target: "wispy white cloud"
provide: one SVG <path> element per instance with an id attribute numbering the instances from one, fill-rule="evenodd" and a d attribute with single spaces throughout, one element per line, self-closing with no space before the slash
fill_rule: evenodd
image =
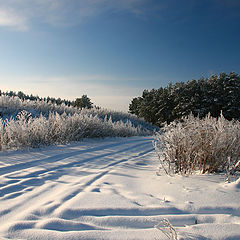
<path id="1" fill-rule="evenodd" d="M 25 30 L 31 27 L 33 23 L 37 21 L 48 24 L 56 26 L 64 26 L 75 25 L 85 21 L 90 18 L 95 17 L 110 11 L 111 12 L 116 13 L 120 11 L 126 11 L 132 14 L 141 15 L 143 12 L 144 7 L 143 6 L 148 0 L 60 0 L 20 0 L 0 0 L 0 26 L 5 27 L 10 27 L 20 30 Z"/>
<path id="2" fill-rule="evenodd" d="M 28 29 L 27 20 L 24 15 L 18 14 L 14 9 L 4 8 L 0 8 L 0 27 L 10 27 L 14 29 L 22 31 L 26 31 Z"/>

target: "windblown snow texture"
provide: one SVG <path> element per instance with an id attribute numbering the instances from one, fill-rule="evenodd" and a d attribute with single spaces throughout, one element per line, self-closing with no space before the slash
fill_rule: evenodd
<path id="1" fill-rule="evenodd" d="M 7 239 L 102 239 L 168 239 L 164 233 L 167 229 L 159 230 L 154 227 L 164 218 L 167 218 L 176 230 L 179 239 L 240 239 L 240 192 L 239 181 L 228 184 L 223 183 L 224 177 L 220 175 L 202 175 L 186 177 L 180 176 L 170 177 L 158 170 L 159 162 L 153 149 L 151 137 L 134 137 L 130 138 L 106 139 L 101 141 L 91 140 L 84 141 L 76 144 L 55 146 L 37 150 L 0 153 L 0 238 Z"/>

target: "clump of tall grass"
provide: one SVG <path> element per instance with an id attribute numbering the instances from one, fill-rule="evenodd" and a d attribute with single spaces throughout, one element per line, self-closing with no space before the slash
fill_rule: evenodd
<path id="1" fill-rule="evenodd" d="M 155 227 L 157 229 L 161 231 L 162 231 L 162 232 L 168 239 L 173 240 L 178 240 L 177 230 L 176 232 L 176 230 L 167 218 L 163 218 Z"/>
<path id="2" fill-rule="evenodd" d="M 78 141 L 84 138 L 93 138 L 116 137 L 126 137 L 144 135 L 149 135 L 151 132 L 140 126 L 135 127 L 130 121 L 123 122 L 122 120 L 114 122 L 112 121 L 111 117 L 102 119 L 97 116 L 81 113 L 75 113 L 72 115 L 53 113 L 49 112 L 48 117 L 43 116 L 42 114 L 38 117 L 33 118 L 29 113 L 28 115 L 25 111 L 17 115 L 17 117 L 3 120 L 0 117 L 0 150 L 15 149 L 21 149 L 31 147 L 37 147 L 46 145 L 67 143 L 73 141 Z"/>
<path id="3" fill-rule="evenodd" d="M 208 173 L 222 172 L 226 171 L 228 175 L 234 172 L 240 165 L 240 121 L 228 121 L 221 115 L 218 119 L 214 118 L 209 115 L 202 119 L 190 115 L 179 121 L 175 121 L 168 125 L 166 123 L 161 132 L 156 133 L 154 145 L 163 169 L 169 174 L 174 173 L 187 174 L 191 174 L 195 172 Z"/>
<path id="4" fill-rule="evenodd" d="M 37 116 L 41 113 L 44 115 L 48 115 L 49 112 L 56 112 L 60 114 L 66 113 L 69 114 L 79 113 L 81 111 L 80 110 L 74 107 L 63 104 L 59 105 L 55 104 L 42 100 L 33 100 L 35 101 L 27 100 L 23 100 L 16 96 L 7 96 L 3 95 L 1 96 L 0 97 L 0 113 L 4 116 L 8 117 L 16 115 L 19 111 L 25 110 L 32 113 L 32 114 Z"/>
<path id="5" fill-rule="evenodd" d="M 84 109 L 80 109 L 76 107 L 66 105 L 63 103 L 60 105 L 43 100 L 23 100 L 16 96 L 8 96 L 2 95 L 0 98 L 0 116 L 4 119 L 16 118 L 19 113 L 23 111 L 30 113 L 33 118 L 38 117 L 42 115 L 48 119 L 49 113 L 57 113 L 61 115 L 64 114 L 71 115 L 78 114 L 82 115 L 86 115 L 86 117 L 97 117 L 104 121 L 107 117 L 108 121 L 110 118 L 112 122 L 121 122 L 126 123 L 130 121 L 132 125 L 136 127 L 140 126 L 147 129 L 151 131 L 155 128 L 150 124 L 132 114 L 127 113 L 119 111 L 116 111 L 99 108 Z"/>

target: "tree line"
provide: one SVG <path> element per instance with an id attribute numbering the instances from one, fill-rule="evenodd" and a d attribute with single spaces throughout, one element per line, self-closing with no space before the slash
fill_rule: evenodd
<path id="1" fill-rule="evenodd" d="M 77 98 L 73 101 L 68 100 L 59 98 L 47 97 L 42 98 L 38 96 L 35 96 L 31 94 L 30 95 L 26 94 L 21 91 L 16 92 L 12 91 L 2 92 L 0 89 L 0 96 L 4 95 L 7 96 L 14 97 L 18 97 L 22 100 L 26 100 L 35 101 L 39 100 L 40 101 L 44 101 L 53 104 L 59 105 L 64 104 L 67 106 L 71 106 L 83 109 L 84 108 L 89 108 L 87 109 L 93 108 L 93 103 L 92 103 L 90 98 L 86 95 L 82 95 L 82 97 L 78 98 Z"/>
<path id="2" fill-rule="evenodd" d="M 205 117 L 209 112 L 212 117 L 218 117 L 222 113 L 225 118 L 229 120 L 236 119 L 240 120 L 240 75 L 234 72 L 228 73 L 230 74 L 222 73 L 218 75 L 213 75 L 209 78 L 202 78 L 198 80 L 192 80 L 185 83 L 183 82 L 178 82 L 174 84 L 170 83 L 165 87 L 161 87 L 158 89 L 144 90 L 141 97 L 133 98 L 129 106 L 129 112 L 143 118 L 148 122 L 161 127 L 164 122 L 169 123 L 177 119 L 181 119 L 182 117 L 190 114 L 191 112 L 194 116 L 198 116 L 201 118 Z"/>

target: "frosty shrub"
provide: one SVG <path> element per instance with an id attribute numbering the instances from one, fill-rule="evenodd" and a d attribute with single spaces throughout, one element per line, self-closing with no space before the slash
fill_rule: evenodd
<path id="1" fill-rule="evenodd" d="M 25 111 L 18 114 L 16 119 L 12 118 L 3 120 L 0 117 L 0 150 L 13 149 L 21 149 L 29 147 L 36 147 L 53 144 L 66 143 L 73 141 L 78 141 L 84 138 L 93 138 L 116 137 L 126 137 L 144 135 L 149 135 L 151 132 L 140 126 L 134 126 L 131 121 L 124 122 L 120 120 L 115 122 L 112 121 L 111 117 L 102 119 L 95 115 L 83 113 L 75 113 L 72 115 L 64 113 L 62 114 L 49 112 L 48 117 L 41 115 L 34 118 Z"/>
<path id="2" fill-rule="evenodd" d="M 146 123 L 143 119 L 139 118 L 132 114 L 116 111 L 111 110 L 94 108 L 88 109 L 79 109 L 75 107 L 66 105 L 62 103 L 61 105 L 54 104 L 43 100 L 22 100 L 16 96 L 12 97 L 3 95 L 0 98 L 0 115 L 4 119 L 10 119 L 11 117 L 16 119 L 21 114 L 26 114 L 26 112 L 33 117 L 39 117 L 41 114 L 47 118 L 51 118 L 51 114 L 54 113 L 72 115 L 77 114 L 83 118 L 83 116 L 88 119 L 95 117 L 99 118 L 103 121 L 107 122 L 109 119 L 109 127 L 111 124 L 110 122 L 118 122 L 119 127 L 120 129 L 120 121 L 127 125 L 130 124 L 137 128 L 138 127 L 142 127 L 151 131 L 155 128 L 150 124 Z M 85 121 L 84 119 L 81 121 Z"/>
<path id="3" fill-rule="evenodd" d="M 69 114 L 79 113 L 78 109 L 71 106 L 68 106 L 64 104 L 59 105 L 55 104 L 42 100 L 37 100 L 33 101 L 27 100 L 22 100 L 18 97 L 16 96 L 12 97 L 4 95 L 0 96 L 0 112 L 1 112 L 3 116 L 13 116 L 20 111 L 25 110 L 33 114 L 34 115 L 38 115 L 41 113 L 44 115 L 48 115 L 49 112 L 56 112 L 60 114 L 66 113 Z"/>
<path id="4" fill-rule="evenodd" d="M 163 169 L 169 174 L 173 173 L 190 174 L 199 171 L 202 173 L 210 173 L 226 171 L 228 175 L 234 172 L 239 167 L 240 153 L 240 121 L 228 121 L 221 115 L 218 119 L 208 116 L 202 119 L 190 115 L 185 117 L 180 121 L 175 121 L 168 125 L 166 124 L 163 128 L 161 134 L 160 132 L 156 133 L 154 145 Z"/>

